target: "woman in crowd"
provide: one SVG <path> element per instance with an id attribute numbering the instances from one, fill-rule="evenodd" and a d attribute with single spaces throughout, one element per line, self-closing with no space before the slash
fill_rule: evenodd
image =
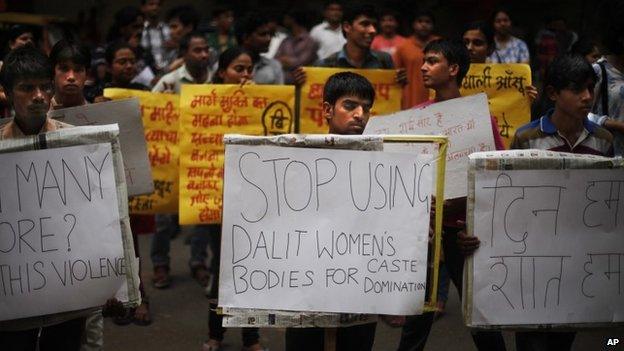
<path id="1" fill-rule="evenodd" d="M 210 244 L 212 256 L 210 268 L 213 278 L 206 289 L 206 294 L 211 299 L 209 317 L 209 340 L 203 344 L 202 351 L 215 351 L 220 350 L 222 341 L 224 337 L 225 330 L 222 326 L 223 316 L 216 314 L 218 289 L 218 278 L 220 257 L 221 225 L 209 225 L 204 227 L 210 232 Z M 244 49 L 239 47 L 234 47 L 226 50 L 219 56 L 218 67 L 212 79 L 212 84 L 233 84 L 242 86 L 248 84 L 253 84 L 253 71 L 254 63 L 252 59 L 252 55 Z M 258 328 L 243 328 L 242 333 L 244 351 L 255 351 L 264 350 L 264 347 L 260 344 Z"/>

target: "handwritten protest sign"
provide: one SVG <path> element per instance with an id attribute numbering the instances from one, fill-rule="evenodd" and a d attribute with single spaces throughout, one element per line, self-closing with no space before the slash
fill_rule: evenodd
<path id="1" fill-rule="evenodd" d="M 224 146 L 222 140 L 225 133 L 236 133 L 250 135 L 276 135 L 291 132 L 294 126 L 294 86 L 278 86 L 200 85 L 183 85 L 180 102 L 181 113 L 180 128 L 180 224 L 221 223 Z"/>
<path id="2" fill-rule="evenodd" d="M 0 154 L 0 202 L 0 320 L 8 320 L 75 310 L 102 305 L 122 287 L 128 266 L 125 261 L 112 156 L 111 144 L 94 144 L 53 149 Z"/>
<path id="3" fill-rule="evenodd" d="M 330 76 L 339 72 L 350 71 L 355 72 L 364 76 L 373 84 L 376 94 L 375 102 L 372 111 L 372 115 L 383 115 L 398 112 L 401 108 L 401 103 L 402 89 L 395 81 L 396 72 L 393 70 L 369 69 L 320 68 L 314 67 L 304 67 L 307 77 L 306 83 L 301 87 L 300 114 L 300 132 L 312 134 L 326 134 L 328 130 L 328 126 L 322 113 L 322 96 L 325 83 Z"/>
<path id="4" fill-rule="evenodd" d="M 487 94 L 491 113 L 497 121 L 498 127 L 505 146 L 509 146 L 517 128 L 529 122 L 531 118 L 531 101 L 526 92 L 526 87 L 531 85 L 531 70 L 529 65 L 525 64 L 471 64 L 468 72 L 462 83 L 461 94 L 465 96 L 477 94 L 483 92 Z"/>
<path id="5" fill-rule="evenodd" d="M 49 111 L 49 117 L 74 125 L 79 126 L 118 124 L 120 132 L 120 140 L 122 149 L 128 194 L 133 195 L 147 194 L 153 192 L 154 188 L 148 156 L 143 127 L 138 100 L 112 101 Z"/>
<path id="6" fill-rule="evenodd" d="M 131 97 L 135 97 L 139 99 L 141 113 L 145 130 L 144 140 L 146 140 L 154 185 L 154 192 L 149 195 L 132 197 L 129 202 L 131 213 L 143 214 L 164 213 L 178 213 L 179 163 L 178 129 L 179 111 L 179 95 L 167 94 L 115 88 L 108 88 L 103 92 L 106 97 L 116 99 Z"/>
<path id="7" fill-rule="evenodd" d="M 445 135 L 449 137 L 449 149 L 446 160 L 445 191 L 445 199 L 461 197 L 466 196 L 467 190 L 466 185 L 468 162 L 468 155 L 474 152 L 491 150 L 495 149 L 492 131 L 492 126 L 485 93 L 454 99 L 430 105 L 421 109 L 412 109 L 386 116 L 379 116 L 370 119 L 363 134 L 410 134 Z M 425 146 L 417 152 L 433 154 L 431 146 Z"/>
<path id="8" fill-rule="evenodd" d="M 624 321 L 624 291 L 621 284 L 624 259 L 624 222 L 622 218 L 624 211 L 618 204 L 624 196 L 624 169 L 603 169 L 611 160 L 603 158 L 580 159 L 578 155 L 560 154 L 558 159 L 544 157 L 544 151 L 522 150 L 508 156 L 498 152 L 486 157 L 483 153 L 474 154 L 472 188 L 469 200 L 469 228 L 482 242 L 469 265 L 471 274 L 465 311 L 469 325 L 499 326 L 557 324 L 577 324 Z M 564 167 L 585 169 L 547 169 Z"/>
<path id="9" fill-rule="evenodd" d="M 429 156 L 372 151 L 300 148 L 269 146 L 227 145 L 225 153 L 225 173 L 224 206 L 219 299 L 220 306 L 230 307 L 352 313 L 417 314 L 422 311 L 425 295 L 430 196 L 431 192 L 431 165 L 425 161 Z"/>

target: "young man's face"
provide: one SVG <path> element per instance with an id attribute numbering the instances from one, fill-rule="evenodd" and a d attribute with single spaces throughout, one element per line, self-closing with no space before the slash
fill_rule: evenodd
<path id="1" fill-rule="evenodd" d="M 42 126 L 46 119 L 46 116 L 50 106 L 50 100 L 53 93 L 53 84 L 49 79 L 43 78 L 33 78 L 15 81 L 10 97 L 15 113 L 15 118 L 17 122 L 21 127 Z"/>
<path id="2" fill-rule="evenodd" d="M 141 9 L 144 14 L 147 18 L 154 19 L 158 18 L 158 17 L 160 10 L 160 0 L 147 0 Z"/>
<path id="3" fill-rule="evenodd" d="M 217 27 L 223 31 L 227 31 L 231 28 L 234 21 L 234 16 L 232 11 L 228 11 L 221 13 L 216 19 L 216 23 Z"/>
<path id="4" fill-rule="evenodd" d="M 590 79 L 585 84 L 580 87 L 562 89 L 558 93 L 550 86 L 547 87 L 547 91 L 549 98 L 555 102 L 555 109 L 567 115 L 572 116 L 579 121 L 583 120 L 591 110 L 594 98 L 594 90 L 595 82 Z"/>
<path id="5" fill-rule="evenodd" d="M 396 16 L 390 15 L 385 15 L 381 17 L 380 24 L 380 29 L 383 34 L 389 35 L 393 35 L 396 33 L 398 26 L 398 22 L 395 17 Z"/>
<path id="6" fill-rule="evenodd" d="M 345 135 L 358 135 L 362 134 L 370 115 L 370 111 L 372 107 L 372 101 L 355 96 L 348 95 L 339 98 L 333 106 L 327 102 L 323 102 L 323 112 L 329 126 L 329 133 Z"/>
<path id="7" fill-rule="evenodd" d="M 425 38 L 429 37 L 433 31 L 433 22 L 431 18 L 427 16 L 420 16 L 415 19 L 413 23 L 413 29 L 415 33 L 418 37 Z"/>
<path id="8" fill-rule="evenodd" d="M 114 81 L 120 83 L 126 84 L 130 83 L 132 79 L 136 76 L 137 72 L 136 63 L 136 57 L 133 51 L 127 48 L 123 48 L 116 52 L 111 66 L 111 75 Z"/>
<path id="9" fill-rule="evenodd" d="M 249 35 L 245 38 L 246 48 L 256 53 L 263 53 L 268 51 L 269 46 L 271 39 L 271 33 L 268 23 L 257 28 Z"/>
<path id="10" fill-rule="evenodd" d="M 13 41 L 9 44 L 11 50 L 15 49 L 16 48 L 21 47 L 28 44 L 34 44 L 34 37 L 33 33 L 29 32 L 25 32 L 20 35 Z"/>
<path id="11" fill-rule="evenodd" d="M 376 34 L 375 24 L 377 23 L 376 19 L 363 15 L 359 15 L 352 23 L 346 22 L 343 23 L 343 29 L 345 32 L 347 41 L 353 43 L 360 48 L 367 49 L 369 48 Z"/>
<path id="12" fill-rule="evenodd" d="M 200 37 L 194 37 L 190 40 L 188 48 L 184 56 L 184 61 L 187 66 L 193 69 L 203 69 L 208 67 L 210 55 L 209 51 L 209 47 L 206 40 Z"/>
<path id="13" fill-rule="evenodd" d="M 55 92 L 70 96 L 82 96 L 82 93 L 87 75 L 85 66 L 83 65 L 76 64 L 70 61 L 65 61 L 56 64 L 54 71 L 55 73 L 54 78 Z"/>
<path id="14" fill-rule="evenodd" d="M 504 12 L 498 12 L 494 18 L 494 21 L 493 26 L 496 33 L 502 35 L 509 35 L 511 31 L 511 20 L 509 16 Z"/>
<path id="15" fill-rule="evenodd" d="M 168 23 L 170 31 L 170 38 L 174 43 L 179 44 L 182 37 L 192 31 L 192 25 L 185 26 L 178 18 L 173 18 Z"/>
<path id="16" fill-rule="evenodd" d="M 340 4 L 334 3 L 336 4 L 329 4 L 326 8 L 324 12 L 324 17 L 327 22 L 334 25 L 339 23 L 342 19 L 343 12 Z"/>
<path id="17" fill-rule="evenodd" d="M 421 70 L 425 87 L 431 89 L 435 89 L 443 86 L 449 83 L 449 81 L 454 80 L 459 68 L 456 64 L 452 65 L 449 65 L 447 60 L 442 53 L 430 51 L 425 53 L 423 66 L 421 66 Z"/>

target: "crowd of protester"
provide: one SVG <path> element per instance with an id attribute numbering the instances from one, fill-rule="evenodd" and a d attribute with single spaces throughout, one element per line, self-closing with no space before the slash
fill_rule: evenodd
<path id="1" fill-rule="evenodd" d="M 532 63 L 534 76 L 541 86 L 526 88 L 534 106 L 534 122 L 518 130 L 511 148 L 542 148 L 573 152 L 581 145 L 583 152 L 608 156 L 621 155 L 624 145 L 624 17 L 624 2 L 614 0 L 605 2 L 598 33 L 576 33 L 562 17 L 549 17 L 533 41 L 518 36 L 511 11 L 501 8 L 479 21 L 470 23 L 455 37 L 442 37 L 436 29 L 443 25 L 430 10 L 418 10 L 409 20 L 411 32 L 402 34 L 401 24 L 406 17 L 392 9 L 381 9 L 376 6 L 329 1 L 324 4 L 322 22 L 314 23 L 313 13 L 296 8 L 279 16 L 256 12 L 239 15 L 234 8 L 218 7 L 207 17 L 188 5 L 177 5 L 163 13 L 160 0 L 143 0 L 135 6 L 128 6 L 117 11 L 103 43 L 80 41 L 78 33 L 61 38 L 47 50 L 41 44 L 40 34 L 35 27 L 14 24 L 8 31 L 1 76 L 0 117 L 14 117 L 14 122 L 3 129 L 0 139 L 65 128 L 59 121 L 28 125 L 21 119 L 18 96 L 28 88 L 48 97 L 49 108 L 57 109 L 107 101 L 102 90 L 112 87 L 180 94 L 181 84 L 303 84 L 307 79 L 303 66 L 394 69 L 397 83 L 403 87 L 402 109 L 420 108 L 460 96 L 461 82 L 471 63 Z M 30 346 L 61 345 L 64 350 L 93 350 L 101 348 L 104 340 L 102 315 L 114 314 L 114 323 L 145 325 L 152 323 L 148 299 L 141 285 L 142 305 L 125 311 L 114 303 L 98 310 L 70 316 L 59 323 L 31 324 L 29 328 L 15 329 L 0 324 L 0 349 L 35 350 Z M 216 308 L 221 226 L 217 225 L 194 226 L 190 241 L 189 272 L 212 300 L 206 342 L 200 348 L 205 351 L 219 351 L 225 332 Z M 467 236 L 464 230 L 466 205 L 464 197 L 449 205 L 444 224 L 444 258 L 438 315 L 442 315 L 450 279 L 461 294 L 464 257 L 479 247 L 478 239 Z M 153 271 L 151 284 L 158 289 L 171 288 L 174 282 L 170 274 L 170 242 L 180 231 L 177 215 L 157 215 L 150 250 Z M 348 113 L 361 113 L 356 119 L 366 121 L 375 97 L 370 84 L 356 75 L 343 75 L 326 84 L 324 100 L 338 121 L 345 93 L 343 85 L 356 86 Z M 417 316 L 385 318 L 388 323 L 402 328 L 399 350 L 422 350 L 435 316 L 432 312 Z M 522 332 L 515 335 L 518 350 L 537 350 L 546 345 L 562 349 L 570 349 L 575 333 Z M 338 350 L 370 350 L 374 341 L 375 323 L 340 329 Z M 288 350 L 317 350 L 322 348 L 323 330 L 316 328 L 287 330 L 286 345 Z M 505 345 L 499 331 L 482 331 L 471 334 L 479 350 L 505 350 Z M 244 328 L 242 334 L 245 351 L 263 350 L 258 328 Z M 330 123 L 330 133 L 357 134 L 362 130 L 343 130 L 335 121 Z M 504 149 L 496 122 L 492 119 L 492 132 L 498 149 Z M 579 116 L 593 127 L 583 129 L 570 118 Z M 133 217 L 133 225 L 139 225 L 149 218 Z M 546 122 L 554 125 L 555 134 L 543 129 Z M 20 79 L 31 82 L 27 88 Z"/>

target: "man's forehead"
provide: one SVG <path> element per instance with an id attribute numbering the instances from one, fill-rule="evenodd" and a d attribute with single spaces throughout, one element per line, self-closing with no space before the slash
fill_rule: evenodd
<path id="1" fill-rule="evenodd" d="M 354 23 L 357 22 L 369 22 L 376 23 L 377 21 L 377 19 L 376 18 L 365 15 L 359 15 L 354 19 Z"/>
<path id="2" fill-rule="evenodd" d="M 371 101 L 369 99 L 363 98 L 353 95 L 347 95 L 340 98 L 343 102 L 353 102 L 364 105 L 370 105 L 371 103 Z"/>
<path id="3" fill-rule="evenodd" d="M 18 79 L 14 85 L 39 85 L 51 83 L 52 79 L 51 78 L 39 77 L 30 77 L 28 78 Z"/>
<path id="4" fill-rule="evenodd" d="M 436 51 L 426 51 L 424 55 L 425 59 L 428 58 L 437 58 L 441 60 L 446 59 L 444 55 L 440 52 Z"/>

